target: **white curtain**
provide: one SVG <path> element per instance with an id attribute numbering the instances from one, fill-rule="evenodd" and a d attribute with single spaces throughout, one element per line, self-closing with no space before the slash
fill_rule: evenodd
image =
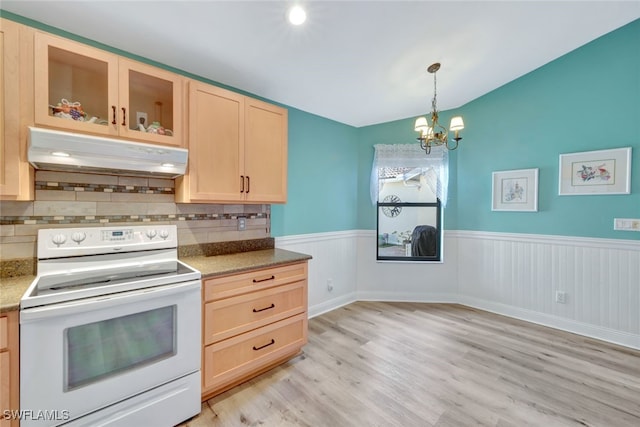
<path id="1" fill-rule="evenodd" d="M 378 175 L 381 168 L 422 168 L 426 170 L 425 175 L 427 183 L 432 191 L 440 200 L 443 206 L 446 206 L 447 201 L 448 179 L 448 150 L 442 146 L 432 147 L 428 156 L 419 144 L 377 144 L 373 146 L 375 150 L 370 183 L 370 193 L 372 204 L 375 205 L 378 200 L 379 188 L 378 189 L 379 182 Z"/>

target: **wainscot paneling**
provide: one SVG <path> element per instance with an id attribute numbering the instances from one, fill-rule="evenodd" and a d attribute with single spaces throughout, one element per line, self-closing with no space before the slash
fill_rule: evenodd
<path id="1" fill-rule="evenodd" d="M 538 235 L 458 231 L 449 233 L 457 242 L 458 255 L 459 303 L 471 306 L 640 349 L 640 241 Z M 565 303 L 556 302 L 556 291 L 566 292 Z"/>
<path id="2" fill-rule="evenodd" d="M 357 231 L 345 231 L 288 236 L 275 238 L 275 247 L 308 254 L 314 257 L 309 261 L 308 278 L 308 295 L 309 317 L 313 317 L 350 303 L 356 301 L 356 287 Z"/>
<path id="3" fill-rule="evenodd" d="M 375 257 L 376 234 L 371 230 L 351 231 L 311 234 L 276 238 L 276 247 L 307 253 L 313 256 L 309 269 L 309 313 L 314 316 L 357 300 L 382 301 L 448 302 L 461 304 L 640 349 L 640 241 L 466 231 L 445 231 L 442 263 L 376 262 Z M 566 303 L 555 302 L 556 291 L 566 292 Z M 334 290 L 328 291 L 329 280 Z"/>

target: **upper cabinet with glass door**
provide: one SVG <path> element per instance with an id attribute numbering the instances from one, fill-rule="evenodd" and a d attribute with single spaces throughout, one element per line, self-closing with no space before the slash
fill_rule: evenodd
<path id="1" fill-rule="evenodd" d="M 129 60 L 99 49 L 47 34 L 38 32 L 35 37 L 35 124 L 67 130 L 110 136 L 174 146 L 183 146 L 182 121 L 182 78 L 175 74 L 144 64 Z"/>

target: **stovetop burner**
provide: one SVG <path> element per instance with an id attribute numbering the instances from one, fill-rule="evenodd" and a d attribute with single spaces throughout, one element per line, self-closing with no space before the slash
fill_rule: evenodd
<path id="1" fill-rule="evenodd" d="M 39 230 L 38 239 L 38 275 L 21 300 L 21 307 L 26 308 L 58 303 L 181 282 L 200 278 L 200 273 L 177 259 L 177 237 L 176 226 L 140 226 L 120 228 L 108 227 Z"/>

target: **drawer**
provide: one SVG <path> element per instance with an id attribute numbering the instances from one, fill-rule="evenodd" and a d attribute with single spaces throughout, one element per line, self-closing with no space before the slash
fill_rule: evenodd
<path id="1" fill-rule="evenodd" d="M 5 315 L 4 317 L 0 317 L 0 350 L 6 349 L 8 346 L 8 319 Z"/>
<path id="2" fill-rule="evenodd" d="M 204 389 L 211 389 L 218 388 L 244 377 L 248 377 L 254 372 L 297 352 L 307 342 L 307 320 L 306 313 L 304 313 L 238 336 L 205 347 L 203 357 L 203 383 Z"/>
<path id="3" fill-rule="evenodd" d="M 216 299 L 226 298 L 240 294 L 303 280 L 307 279 L 307 262 L 305 262 L 263 269 L 255 270 L 250 272 L 206 279 L 203 286 L 204 300 L 209 301 Z"/>
<path id="4" fill-rule="evenodd" d="M 219 300 L 209 302 L 204 305 L 204 344 L 210 344 L 231 337 L 306 311 L 307 307 L 306 281 L 301 281 L 290 284 L 266 289 L 259 291 Z"/>

